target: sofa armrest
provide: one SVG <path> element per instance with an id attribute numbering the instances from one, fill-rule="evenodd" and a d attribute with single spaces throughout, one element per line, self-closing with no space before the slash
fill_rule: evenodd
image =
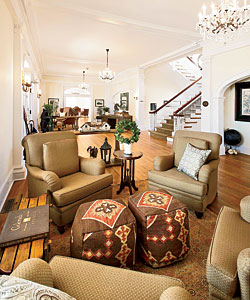
<path id="1" fill-rule="evenodd" d="M 86 174 L 95 176 L 100 175 L 105 173 L 105 162 L 102 160 L 98 158 L 89 158 L 79 157 L 80 159 L 80 171 Z"/>
<path id="2" fill-rule="evenodd" d="M 219 161 L 220 160 L 213 160 L 208 163 L 203 165 L 200 170 L 198 175 L 198 179 L 200 182 L 209 183 L 209 179 L 212 172 L 216 171 L 218 169 Z"/>
<path id="3" fill-rule="evenodd" d="M 60 179 L 57 175 L 57 174 L 51 171 L 45 171 L 37 167 L 30 166 L 26 164 L 26 167 L 30 175 L 37 179 L 45 182 L 48 186 L 48 190 L 52 192 L 52 193 L 62 188 L 62 184 Z"/>
<path id="4" fill-rule="evenodd" d="M 250 248 L 246 248 L 239 253 L 237 260 L 237 268 L 239 280 L 240 281 L 241 297 L 242 300 L 249 300 L 250 298 Z"/>
<path id="5" fill-rule="evenodd" d="M 174 165 L 174 153 L 171 154 L 163 156 L 158 156 L 154 158 L 154 170 L 159 171 L 165 171 L 172 168 Z"/>
<path id="6" fill-rule="evenodd" d="M 169 288 L 162 293 L 160 297 L 160 300 L 172 300 L 176 299 L 187 300 L 192 300 L 193 298 L 190 293 L 183 288 L 182 287 L 174 286 Z"/>
<path id="7" fill-rule="evenodd" d="M 40 259 L 36 258 L 32 258 L 25 261 L 18 265 L 18 266 L 11 274 L 11 276 L 17 277 L 31 281 L 44 285 L 51 287 L 53 287 L 53 284 L 52 271 L 49 264 L 46 262 Z"/>

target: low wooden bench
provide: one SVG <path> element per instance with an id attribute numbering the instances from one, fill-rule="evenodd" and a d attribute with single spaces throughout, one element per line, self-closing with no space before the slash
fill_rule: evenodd
<path id="1" fill-rule="evenodd" d="M 46 238 L 47 239 L 40 239 L 29 242 L 24 243 L 0 249 L 0 274 L 9 274 L 22 262 L 30 258 L 39 258 L 47 260 L 48 256 L 48 250 L 50 241 Z M 31 198 L 21 197 L 20 201 L 16 206 L 14 205 L 13 209 L 22 209 L 39 206 L 45 205 L 47 204 L 46 193 L 36 198 Z M 8 213 L 0 214 L 0 232 L 1 232 L 7 217 Z"/>

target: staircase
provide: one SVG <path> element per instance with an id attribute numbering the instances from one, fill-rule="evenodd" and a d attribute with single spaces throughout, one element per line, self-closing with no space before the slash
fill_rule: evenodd
<path id="1" fill-rule="evenodd" d="M 150 112 L 150 114 L 154 114 L 153 118 L 154 118 L 152 126 L 155 130 L 149 130 L 151 136 L 159 139 L 171 141 L 173 139 L 174 131 L 178 129 L 200 131 L 201 115 L 201 89 L 202 85 L 201 80 L 201 69 L 195 61 L 198 62 L 199 56 L 197 55 L 192 57 L 185 57 L 170 63 L 174 71 L 176 71 L 188 81 L 189 85 L 157 110 L 154 112 Z M 157 114 L 161 109 L 165 116 L 162 120 Z"/>

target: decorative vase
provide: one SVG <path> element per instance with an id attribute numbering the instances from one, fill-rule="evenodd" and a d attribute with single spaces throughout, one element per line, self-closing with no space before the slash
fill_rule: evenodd
<path id="1" fill-rule="evenodd" d="M 109 115 L 109 112 L 105 112 L 105 115 Z"/>
<path id="2" fill-rule="evenodd" d="M 124 154 L 130 155 L 131 153 L 132 155 L 132 148 L 131 150 L 132 147 L 131 146 L 133 145 L 125 143 L 123 144 L 124 146 Z"/>

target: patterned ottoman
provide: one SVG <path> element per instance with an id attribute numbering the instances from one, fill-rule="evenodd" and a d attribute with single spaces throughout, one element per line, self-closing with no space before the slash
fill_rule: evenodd
<path id="1" fill-rule="evenodd" d="M 79 207 L 74 220 L 71 231 L 71 253 L 72 257 L 78 258 L 118 267 L 129 268 L 133 268 L 135 260 L 136 221 L 133 215 L 127 206 L 120 200 L 97 200 L 83 204 Z"/>
<path id="2" fill-rule="evenodd" d="M 166 190 L 158 190 L 156 191 L 148 191 L 131 196 L 129 200 L 129 207 L 136 217 L 138 230 L 137 241 L 138 250 L 145 261 L 148 264 L 154 268 L 162 267 L 184 258 L 190 249 L 189 234 L 189 227 L 188 210 L 184 204 L 170 195 Z"/>

